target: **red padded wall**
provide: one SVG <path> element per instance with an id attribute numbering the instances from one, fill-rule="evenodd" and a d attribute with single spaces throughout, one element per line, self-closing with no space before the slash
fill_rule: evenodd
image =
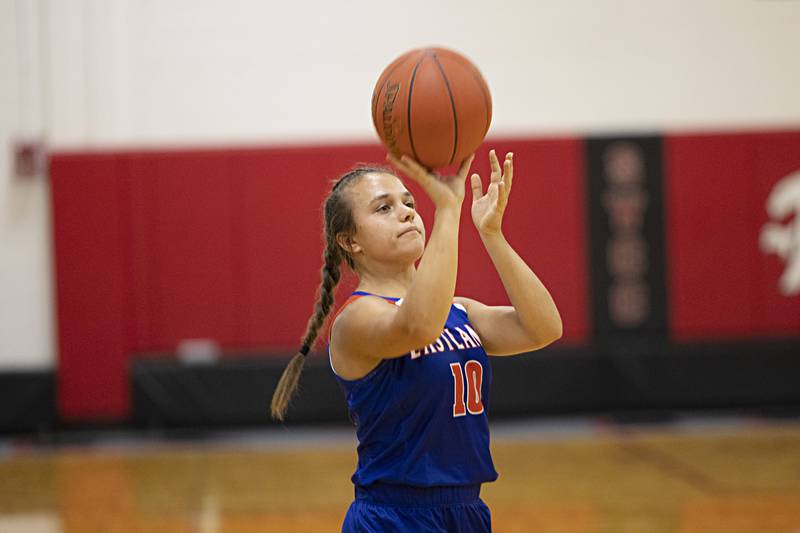
<path id="1" fill-rule="evenodd" d="M 778 289 L 778 279 L 786 265 L 777 255 L 764 253 L 759 247 L 759 232 L 768 218 L 765 207 L 768 194 L 779 180 L 800 169 L 800 132 L 781 133 L 671 136 L 664 139 L 667 207 L 668 272 L 672 335 L 678 340 L 796 336 L 800 331 L 800 296 L 781 295 Z"/>
<path id="2" fill-rule="evenodd" d="M 78 416 L 92 418 L 113 417 L 128 411 L 126 371 L 128 347 L 125 300 L 126 287 L 125 240 L 121 238 L 126 221 L 120 208 L 122 197 L 117 177 L 123 172 L 119 157 L 111 155 L 54 158 L 51 165 L 54 218 L 54 256 L 56 267 L 56 291 L 58 314 L 58 393 L 63 414 L 68 417 Z"/>
<path id="3" fill-rule="evenodd" d="M 120 418 L 128 414 L 127 364 L 134 353 L 172 350 L 184 338 L 212 338 L 229 350 L 249 349 L 283 354 L 296 347 L 315 300 L 321 262 L 321 203 L 331 180 L 358 162 L 383 161 L 384 151 L 376 145 L 254 149 L 58 154 L 51 161 L 58 297 L 60 410 L 65 419 Z M 552 290 L 565 322 L 565 342 L 584 342 L 588 330 L 586 304 L 587 290 L 582 144 L 578 139 L 494 141 L 499 152 L 514 150 L 517 171 L 505 225 L 508 239 Z M 463 210 L 458 293 L 498 305 L 507 302 L 502 286 L 472 226 L 467 198 Z M 420 211 L 430 229 L 433 208 L 414 184 L 408 184 L 420 201 Z M 473 168 L 487 177 L 486 146 Z M 352 290 L 352 277 L 338 294 Z"/>
<path id="4" fill-rule="evenodd" d="M 553 295 L 561 313 L 564 324 L 564 342 L 583 342 L 589 334 L 588 313 L 588 270 L 584 184 L 583 141 L 576 139 L 554 140 L 500 140 L 491 144 L 501 157 L 508 151 L 514 151 L 515 174 L 512 191 L 503 224 L 507 240 L 540 277 Z M 462 218 L 459 270 L 457 292 L 492 305 L 505 305 L 509 303 L 501 282 L 472 224 L 470 212 L 471 192 L 467 191 Z M 481 160 L 472 166 L 483 177 L 485 189 L 489 170 L 488 160 Z"/>

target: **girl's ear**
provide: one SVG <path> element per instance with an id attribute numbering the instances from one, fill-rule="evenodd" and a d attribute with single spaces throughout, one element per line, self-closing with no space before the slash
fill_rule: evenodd
<path id="1" fill-rule="evenodd" d="M 336 237 L 337 244 L 346 252 L 352 256 L 362 251 L 362 249 L 352 236 L 347 235 L 343 233 L 339 233 Z"/>

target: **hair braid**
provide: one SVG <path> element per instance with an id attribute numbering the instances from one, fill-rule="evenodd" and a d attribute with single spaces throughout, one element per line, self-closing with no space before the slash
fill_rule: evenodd
<path id="1" fill-rule="evenodd" d="M 323 254 L 323 259 L 324 263 L 321 272 L 321 282 L 319 290 L 319 296 L 315 306 L 314 314 L 310 317 L 305 334 L 303 338 L 303 345 L 312 346 L 325 319 L 328 315 L 333 304 L 334 298 L 334 290 L 338 283 L 341 275 L 340 268 L 341 259 L 340 249 L 336 242 L 329 239 Z"/>
<path id="2" fill-rule="evenodd" d="M 312 315 L 309 319 L 303 336 L 301 349 L 295 354 L 286 367 L 275 389 L 271 403 L 271 413 L 273 418 L 280 421 L 284 419 L 288 406 L 298 387 L 299 380 L 305 361 L 305 357 L 313 346 L 318 334 L 330 312 L 334 302 L 334 291 L 341 277 L 340 265 L 344 260 L 351 269 L 355 271 L 355 264 L 351 255 L 340 247 L 337 241 L 337 235 L 354 235 L 356 227 L 349 201 L 344 192 L 348 187 L 363 176 L 370 173 L 392 173 L 389 169 L 377 166 L 360 166 L 347 173 L 336 181 L 324 203 L 324 228 L 325 248 L 323 252 L 323 263 L 319 293 Z"/>
<path id="3" fill-rule="evenodd" d="M 285 416 L 288 406 L 298 387 L 299 380 L 305 361 L 305 355 L 302 351 L 312 348 L 320 329 L 330 312 L 334 299 L 334 290 L 340 279 L 341 274 L 340 265 L 342 258 L 335 240 L 328 238 L 323 255 L 323 266 L 321 270 L 321 280 L 318 297 L 313 314 L 308 321 L 302 342 L 303 348 L 295 354 L 285 369 L 274 392 L 271 404 L 272 418 L 282 421 Z"/>

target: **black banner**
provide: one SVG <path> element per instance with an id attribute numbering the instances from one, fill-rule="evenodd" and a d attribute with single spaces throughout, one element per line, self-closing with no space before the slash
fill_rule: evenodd
<path id="1" fill-rule="evenodd" d="M 607 348 L 652 347 L 667 340 L 667 331 L 662 166 L 662 143 L 660 137 L 590 138 L 586 143 L 588 210 L 593 330 L 593 339 L 596 345 Z"/>

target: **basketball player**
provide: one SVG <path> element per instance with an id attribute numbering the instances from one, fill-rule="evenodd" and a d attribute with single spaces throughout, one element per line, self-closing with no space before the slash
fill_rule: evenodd
<path id="1" fill-rule="evenodd" d="M 352 478 L 356 497 L 345 516 L 343 532 L 491 532 L 491 513 L 479 496 L 481 484 L 497 479 L 489 449 L 488 409 L 491 371 L 487 355 L 513 355 L 541 348 L 561 337 L 562 326 L 558 310 L 545 286 L 504 239 L 501 224 L 513 179 L 513 158 L 508 153 L 502 168 L 494 151 L 490 151 L 491 177 L 486 193 L 479 175 L 472 174 L 472 219 L 513 306 L 489 306 L 465 297 L 455 297 L 460 212 L 472 157 L 463 162 L 456 176 L 444 178 L 431 174 L 413 159 L 388 157 L 392 164 L 419 184 L 435 205 L 435 217 L 426 246 L 426 228 L 416 210 L 414 198 L 397 177 L 382 167 L 362 167 L 347 173 L 334 186 L 324 205 L 325 247 L 319 300 L 307 328 L 302 347 L 282 376 L 272 401 L 272 416 L 281 420 L 296 386 L 303 361 L 329 311 L 342 260 L 359 276 L 358 288 L 333 318 L 329 348 L 330 364 L 344 391 L 351 416 L 357 427 L 358 465 Z"/>

